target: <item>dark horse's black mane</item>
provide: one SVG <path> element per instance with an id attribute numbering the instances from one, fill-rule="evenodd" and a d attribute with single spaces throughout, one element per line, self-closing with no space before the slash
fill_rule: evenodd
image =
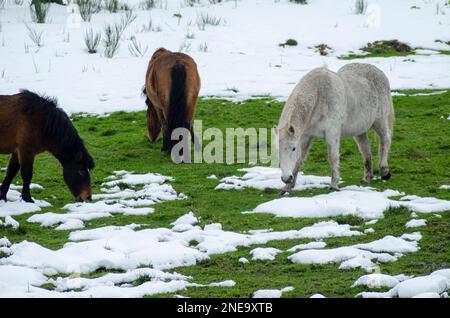
<path id="1" fill-rule="evenodd" d="M 71 121 L 69 117 L 62 109 L 58 107 L 58 103 L 56 99 L 45 95 L 39 95 L 27 90 L 21 90 L 22 98 L 25 99 L 24 107 L 26 114 L 40 113 L 46 115 L 46 120 L 44 130 L 44 138 L 53 142 L 60 148 L 62 157 L 71 157 L 80 150 L 82 153 L 82 158 L 88 169 L 93 169 L 94 165 L 94 162 L 84 145 L 84 143 Z"/>

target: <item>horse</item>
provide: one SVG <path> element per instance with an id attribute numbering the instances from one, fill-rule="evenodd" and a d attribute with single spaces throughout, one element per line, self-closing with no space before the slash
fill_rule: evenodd
<path id="1" fill-rule="evenodd" d="M 162 130 L 163 134 L 163 145 L 162 150 L 169 153 L 177 141 L 171 138 L 173 131 L 178 128 L 184 128 L 188 129 L 193 137 L 193 118 L 201 84 L 200 78 L 195 61 L 189 56 L 183 53 L 177 52 L 172 52 L 164 48 L 160 48 L 154 52 L 148 65 L 143 92 L 146 98 L 147 112 L 147 128 L 148 132 L 147 136 L 150 142 L 155 142 Z"/>
<path id="2" fill-rule="evenodd" d="M 391 175 L 388 165 L 388 155 L 393 134 L 394 111 L 390 89 L 389 80 L 382 71 L 373 65 L 360 63 L 352 63 L 344 66 L 336 73 L 324 68 L 316 68 L 305 75 L 294 89 L 287 101 L 282 112 L 277 130 L 279 142 L 279 156 L 282 175 L 281 179 L 286 184 L 281 193 L 290 192 L 295 185 L 298 173 L 306 158 L 311 144 L 314 138 L 324 138 L 327 145 L 328 159 L 332 169 L 331 190 L 338 190 L 339 176 L 339 150 L 341 138 L 354 137 L 364 161 L 364 173 L 363 182 L 369 183 L 373 177 L 371 149 L 367 131 L 372 128 L 380 138 L 379 154 L 379 170 L 382 179 L 387 180 Z"/>
<path id="3" fill-rule="evenodd" d="M 6 201 L 9 188 L 19 169 L 23 180 L 22 199 L 26 202 L 34 203 L 30 193 L 30 184 L 32 179 L 34 158 L 39 154 L 48 150 L 61 164 L 63 168 L 63 175 L 65 182 L 77 201 L 87 201 L 92 199 L 90 172 L 94 167 L 94 162 L 78 133 L 67 114 L 59 108 L 56 99 L 45 96 L 41 96 L 27 90 L 23 90 L 16 95 L 0 95 L 0 154 L 12 154 L 6 171 L 6 175 L 0 187 L 0 200 Z"/>

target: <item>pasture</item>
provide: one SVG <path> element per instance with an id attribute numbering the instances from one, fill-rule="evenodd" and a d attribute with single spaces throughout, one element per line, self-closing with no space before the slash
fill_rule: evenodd
<path id="1" fill-rule="evenodd" d="M 405 223 L 411 219 L 411 211 L 405 208 L 390 209 L 376 224 L 366 225 L 363 219 L 355 216 L 340 216 L 332 218 L 287 218 L 264 214 L 241 214 L 262 203 L 279 197 L 277 190 L 214 190 L 220 180 L 206 178 L 213 174 L 219 178 L 243 174 L 236 170 L 248 164 L 173 164 L 161 150 L 162 140 L 150 145 L 146 137 L 145 112 L 116 112 L 106 116 L 72 115 L 72 120 L 96 161 L 96 168 L 93 172 L 93 193 L 99 193 L 105 179 L 115 170 L 133 171 L 137 173 L 156 172 L 176 178 L 171 184 L 177 192 L 187 194 L 187 199 L 157 203 L 153 213 L 142 216 L 116 214 L 111 217 L 84 222 L 86 230 L 112 225 L 121 226 L 133 223 L 142 225 L 140 229 L 161 227 L 170 228 L 170 223 L 191 210 L 200 220 L 199 226 L 221 222 L 224 231 L 243 232 L 259 229 L 270 229 L 274 231 L 297 230 L 323 220 L 334 220 L 341 224 L 350 224 L 360 231 L 372 227 L 374 232 L 359 236 L 325 238 L 328 248 L 368 242 L 390 235 L 397 236 L 417 230 L 405 228 Z M 353 297 L 367 287 L 351 287 L 355 280 L 366 272 L 362 269 L 340 270 L 337 264 L 295 264 L 286 259 L 290 254 L 286 249 L 301 243 L 308 243 L 310 239 L 286 239 L 237 248 L 237 251 L 215 254 L 193 266 L 171 268 L 169 271 L 191 276 L 194 282 L 204 284 L 229 280 L 235 281 L 236 285 L 228 287 L 189 287 L 173 293 L 158 293 L 151 296 L 171 297 L 175 294 L 191 297 L 250 297 L 258 289 L 281 289 L 291 285 L 294 290 L 283 293 L 283 297 L 308 297 L 316 293 L 331 297 Z M 433 95 L 433 91 L 417 91 L 407 90 L 393 97 L 396 119 L 390 159 L 392 178 L 388 181 L 375 180 L 370 185 L 378 190 L 393 189 L 409 194 L 450 200 L 450 191 L 438 188 L 450 181 L 450 136 L 449 132 L 450 92 Z M 438 269 L 449 267 L 450 254 L 448 241 L 450 234 L 450 218 L 448 212 L 444 212 L 439 219 L 434 213 L 420 214 L 420 219 L 426 219 L 426 226 L 418 228 L 423 237 L 419 243 L 419 251 L 403 255 L 397 261 L 381 264 L 379 269 L 385 274 L 426 275 Z M 195 118 L 203 120 L 204 127 L 217 127 L 223 130 L 227 127 L 271 127 L 277 123 L 284 103 L 268 98 L 262 97 L 239 102 L 216 99 L 200 99 Z M 43 189 L 32 190 L 32 197 L 48 201 L 53 206 L 44 208 L 42 212 L 64 212 L 61 208 L 73 199 L 63 182 L 59 163 L 46 153 L 37 158 L 33 182 L 42 185 Z M 18 229 L 0 227 L 0 237 L 6 237 L 13 243 L 31 241 L 53 250 L 60 249 L 66 243 L 70 232 L 27 222 L 32 213 L 13 216 L 21 224 Z M 359 185 L 363 173 L 361 156 L 354 141 L 346 138 L 341 144 L 341 186 Z M 326 148 L 323 141 L 316 140 L 313 145 L 303 171 L 308 175 L 329 176 L 330 170 L 326 157 Z M 252 260 L 249 251 L 259 246 L 281 249 L 274 260 Z M 290 196 L 308 197 L 329 192 L 327 188 L 291 192 Z M 80 276 L 90 278 L 101 277 L 109 272 L 122 272 L 111 269 L 100 268 L 92 273 Z M 370 135 L 375 160 L 378 143 L 372 131 Z M 151 278 L 141 277 L 130 284 L 139 286 Z M 0 166 L 5 167 L 8 156 L 0 156 Z M 251 261 L 247 264 L 237 261 L 243 256 Z M 41 287 L 51 290 L 55 288 L 50 282 Z M 416 93 L 426 93 L 422 97 Z"/>

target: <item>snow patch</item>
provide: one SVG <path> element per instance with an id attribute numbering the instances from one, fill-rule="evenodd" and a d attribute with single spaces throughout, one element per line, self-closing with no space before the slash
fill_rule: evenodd
<path id="1" fill-rule="evenodd" d="M 216 188 L 216 190 L 240 190 L 246 188 L 252 188 L 262 190 L 269 188 L 272 189 L 282 189 L 285 185 L 281 180 L 281 169 L 277 168 L 263 167 L 255 167 L 239 169 L 238 170 L 246 173 L 242 177 L 236 176 L 232 176 L 221 179 L 219 184 Z M 299 174 L 294 190 L 301 190 L 317 188 L 325 188 L 329 187 L 330 181 L 330 177 L 322 177 Z"/>
<path id="2" fill-rule="evenodd" d="M 268 248 L 263 248 L 259 247 L 254 249 L 250 251 L 253 260 L 274 260 L 276 255 L 281 252 L 281 250 L 274 248 L 266 247 Z"/>
<path id="3" fill-rule="evenodd" d="M 289 286 L 282 289 L 262 289 L 255 292 L 254 291 L 253 298 L 280 298 L 284 292 L 289 292 L 294 290 L 294 288 Z"/>
<path id="4" fill-rule="evenodd" d="M 409 221 L 405 224 L 406 229 L 407 228 L 413 228 L 417 227 L 426 226 L 426 220 L 424 219 L 413 219 Z"/>

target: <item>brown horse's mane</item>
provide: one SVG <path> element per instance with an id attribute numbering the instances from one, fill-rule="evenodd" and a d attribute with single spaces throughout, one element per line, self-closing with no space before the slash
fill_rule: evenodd
<path id="1" fill-rule="evenodd" d="M 21 97 L 24 101 L 24 113 L 28 115 L 42 114 L 45 118 L 45 124 L 43 132 L 43 137 L 48 141 L 53 142 L 55 146 L 59 148 L 60 152 L 60 156 L 62 160 L 69 160 L 74 157 L 75 154 L 81 151 L 83 160 L 88 169 L 93 169 L 94 165 L 94 162 L 84 145 L 84 143 L 71 121 L 69 117 L 58 105 L 57 99 L 44 95 L 39 95 L 33 92 L 26 90 L 21 90 Z"/>

